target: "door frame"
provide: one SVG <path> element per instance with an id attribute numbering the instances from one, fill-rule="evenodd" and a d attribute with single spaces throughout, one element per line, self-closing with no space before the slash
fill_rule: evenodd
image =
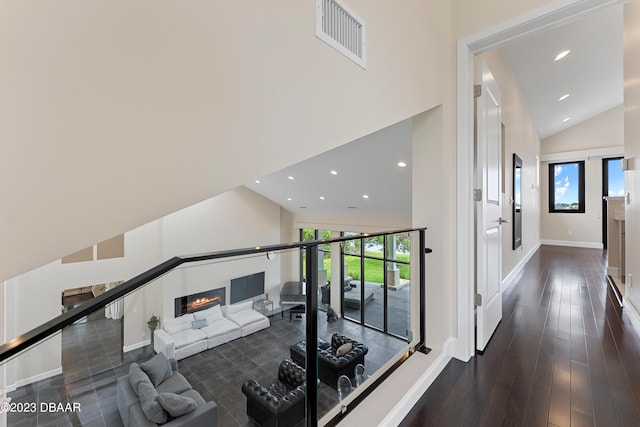
<path id="1" fill-rule="evenodd" d="M 608 196 L 608 162 L 612 160 L 620 160 L 624 159 L 624 156 L 616 156 L 612 157 L 603 157 L 601 165 L 602 167 L 602 213 L 601 217 L 602 221 L 602 237 L 603 249 L 606 250 L 608 249 L 608 223 L 607 202 L 608 201 L 604 198 Z"/>
<path id="2" fill-rule="evenodd" d="M 623 4 L 626 0 L 558 0 L 522 15 L 458 40 L 456 56 L 457 62 L 457 77 L 456 92 L 457 110 L 456 114 L 457 132 L 456 152 L 457 164 L 456 200 L 457 204 L 456 224 L 457 230 L 457 325 L 457 338 L 451 347 L 451 355 L 459 360 L 468 361 L 475 353 L 474 321 L 475 245 L 469 244 L 468 237 L 474 235 L 474 213 L 473 190 L 474 186 L 473 137 L 473 89 L 474 85 L 473 62 L 474 56 L 502 46 L 521 37 L 554 28 L 613 6 Z"/>

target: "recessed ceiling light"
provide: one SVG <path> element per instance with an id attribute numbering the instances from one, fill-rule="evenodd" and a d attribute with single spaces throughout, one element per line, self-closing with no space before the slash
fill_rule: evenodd
<path id="1" fill-rule="evenodd" d="M 397 166 L 401 168 L 403 168 L 407 166 L 408 165 L 404 162 L 401 161 L 397 163 Z"/>
<path id="2" fill-rule="evenodd" d="M 363 193 L 362 198 L 367 199 L 370 197 L 366 194 L 364 194 Z"/>
<path id="3" fill-rule="evenodd" d="M 294 180 L 294 177 L 292 176 L 288 176 L 289 181 L 290 180 Z"/>
<path id="4" fill-rule="evenodd" d="M 331 169 L 330 174 L 336 176 L 334 175 L 338 175 L 338 172 L 336 170 L 332 170 Z"/>
<path id="5" fill-rule="evenodd" d="M 259 184 L 262 182 L 259 180 L 255 180 L 255 183 Z"/>
<path id="6" fill-rule="evenodd" d="M 571 95 L 569 94 L 565 94 L 559 98 L 558 97 L 558 101 L 562 101 L 566 99 Z"/>
<path id="7" fill-rule="evenodd" d="M 572 119 L 570 118 L 572 117 L 567 117 L 563 119 L 562 122 L 566 122 Z"/>
<path id="8" fill-rule="evenodd" d="M 300 206 L 300 209 L 305 209 L 308 207 L 304 206 Z"/>
<path id="9" fill-rule="evenodd" d="M 555 57 L 554 61 L 558 61 L 566 57 L 570 52 L 570 50 L 568 49 L 561 52 Z"/>
<path id="10" fill-rule="evenodd" d="M 292 201 L 292 198 L 291 197 L 287 197 L 287 201 Z"/>
<path id="11" fill-rule="evenodd" d="M 323 196 L 318 197 L 321 199 L 319 200 L 325 200 L 325 197 Z"/>

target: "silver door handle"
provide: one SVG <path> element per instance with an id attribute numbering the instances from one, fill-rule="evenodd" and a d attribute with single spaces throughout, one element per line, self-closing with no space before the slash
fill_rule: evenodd
<path id="1" fill-rule="evenodd" d="M 507 219 L 500 218 L 494 222 L 498 222 L 500 224 L 508 223 L 510 221 Z"/>

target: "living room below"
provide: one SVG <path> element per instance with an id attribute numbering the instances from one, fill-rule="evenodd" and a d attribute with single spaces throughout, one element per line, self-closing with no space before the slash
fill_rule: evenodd
<path id="1" fill-rule="evenodd" d="M 118 381 L 131 373 L 131 364 L 136 363 L 142 365 L 152 359 L 156 353 L 150 345 L 124 353 L 120 347 L 122 320 L 105 319 L 103 310 L 91 315 L 92 321 L 70 325 L 61 334 L 66 356 L 63 373 L 18 388 L 8 395 L 17 403 L 56 401 L 66 403 L 80 403 L 82 411 L 58 413 L 9 414 L 9 425 L 29 425 L 66 422 L 76 425 L 124 425 L 118 407 Z M 279 366 L 286 359 L 293 360 L 300 364 L 300 343 L 304 343 L 306 324 L 304 318 L 289 317 L 287 312 L 269 316 L 269 326 L 258 331 L 182 358 L 177 363 L 177 372 L 184 376 L 190 388 L 198 392 L 205 402 L 215 402 L 217 425 L 254 425 L 248 419 L 248 399 L 243 392 L 243 384 L 252 381 L 265 386 L 278 379 Z M 342 319 L 330 322 L 323 312 L 318 313 L 318 335 L 322 342 L 332 343 L 334 336 L 347 337 L 359 346 L 364 368 L 364 380 L 375 375 L 380 368 L 393 361 L 398 354 L 407 351 L 406 341 Z M 323 372 L 321 367 L 318 395 L 318 417 L 327 414 L 339 401 L 339 391 L 331 367 Z M 360 384 L 352 378 L 353 388 Z M 324 356 L 319 355 L 320 364 Z M 216 425 L 210 418 L 210 425 Z"/>

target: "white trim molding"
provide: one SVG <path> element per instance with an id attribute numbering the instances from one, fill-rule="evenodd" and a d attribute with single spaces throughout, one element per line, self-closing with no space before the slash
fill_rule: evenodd
<path id="1" fill-rule="evenodd" d="M 444 342 L 442 350 L 435 348 L 428 354 L 417 352 L 413 354 L 399 366 L 397 370 L 389 377 L 364 401 L 359 404 L 353 411 L 340 421 L 340 426 L 347 427 L 358 427 L 364 425 L 389 426 L 398 426 L 437 377 L 444 369 L 451 359 L 451 351 L 455 343 L 455 338 L 450 337 Z M 321 424 L 325 421 L 324 417 L 320 422 Z"/>
<path id="2" fill-rule="evenodd" d="M 629 300 L 625 295 L 623 298 L 623 305 L 624 307 L 623 312 L 626 312 L 629 317 L 634 328 L 640 336 L 640 315 L 633 304 Z"/>
<path id="3" fill-rule="evenodd" d="M 510 286 L 514 283 L 514 280 L 527 263 L 533 256 L 537 252 L 541 245 L 541 242 L 537 242 L 531 249 L 512 270 L 502 281 L 501 286 L 501 292 L 503 292 Z"/>
<path id="4" fill-rule="evenodd" d="M 426 391 L 444 369 L 451 359 L 450 350 L 454 343 L 455 338 L 449 338 L 444 344 L 444 349 L 409 389 L 399 402 L 387 415 L 380 423 L 379 426 L 398 426 Z"/>
<path id="5" fill-rule="evenodd" d="M 552 240 L 544 240 L 544 239 L 540 241 L 542 245 L 559 246 L 569 247 L 584 248 L 599 249 L 603 249 L 603 243 L 589 242 L 570 241 Z"/>
<path id="6" fill-rule="evenodd" d="M 61 367 L 44 372 L 34 376 L 17 381 L 15 383 L 13 386 L 9 387 L 9 389 L 13 388 L 13 390 L 31 384 L 57 375 L 61 375 L 63 372 Z"/>
<path id="7" fill-rule="evenodd" d="M 123 346 L 123 351 L 124 353 L 141 348 L 147 346 L 151 344 L 151 341 L 152 340 L 148 339 L 128 346 Z"/>
<path id="8" fill-rule="evenodd" d="M 624 146 L 616 146 L 614 147 L 609 147 L 586 150 L 580 150 L 565 152 L 542 154 L 540 158 L 541 162 L 576 161 L 583 160 L 587 160 L 591 158 L 600 158 L 624 156 Z"/>

